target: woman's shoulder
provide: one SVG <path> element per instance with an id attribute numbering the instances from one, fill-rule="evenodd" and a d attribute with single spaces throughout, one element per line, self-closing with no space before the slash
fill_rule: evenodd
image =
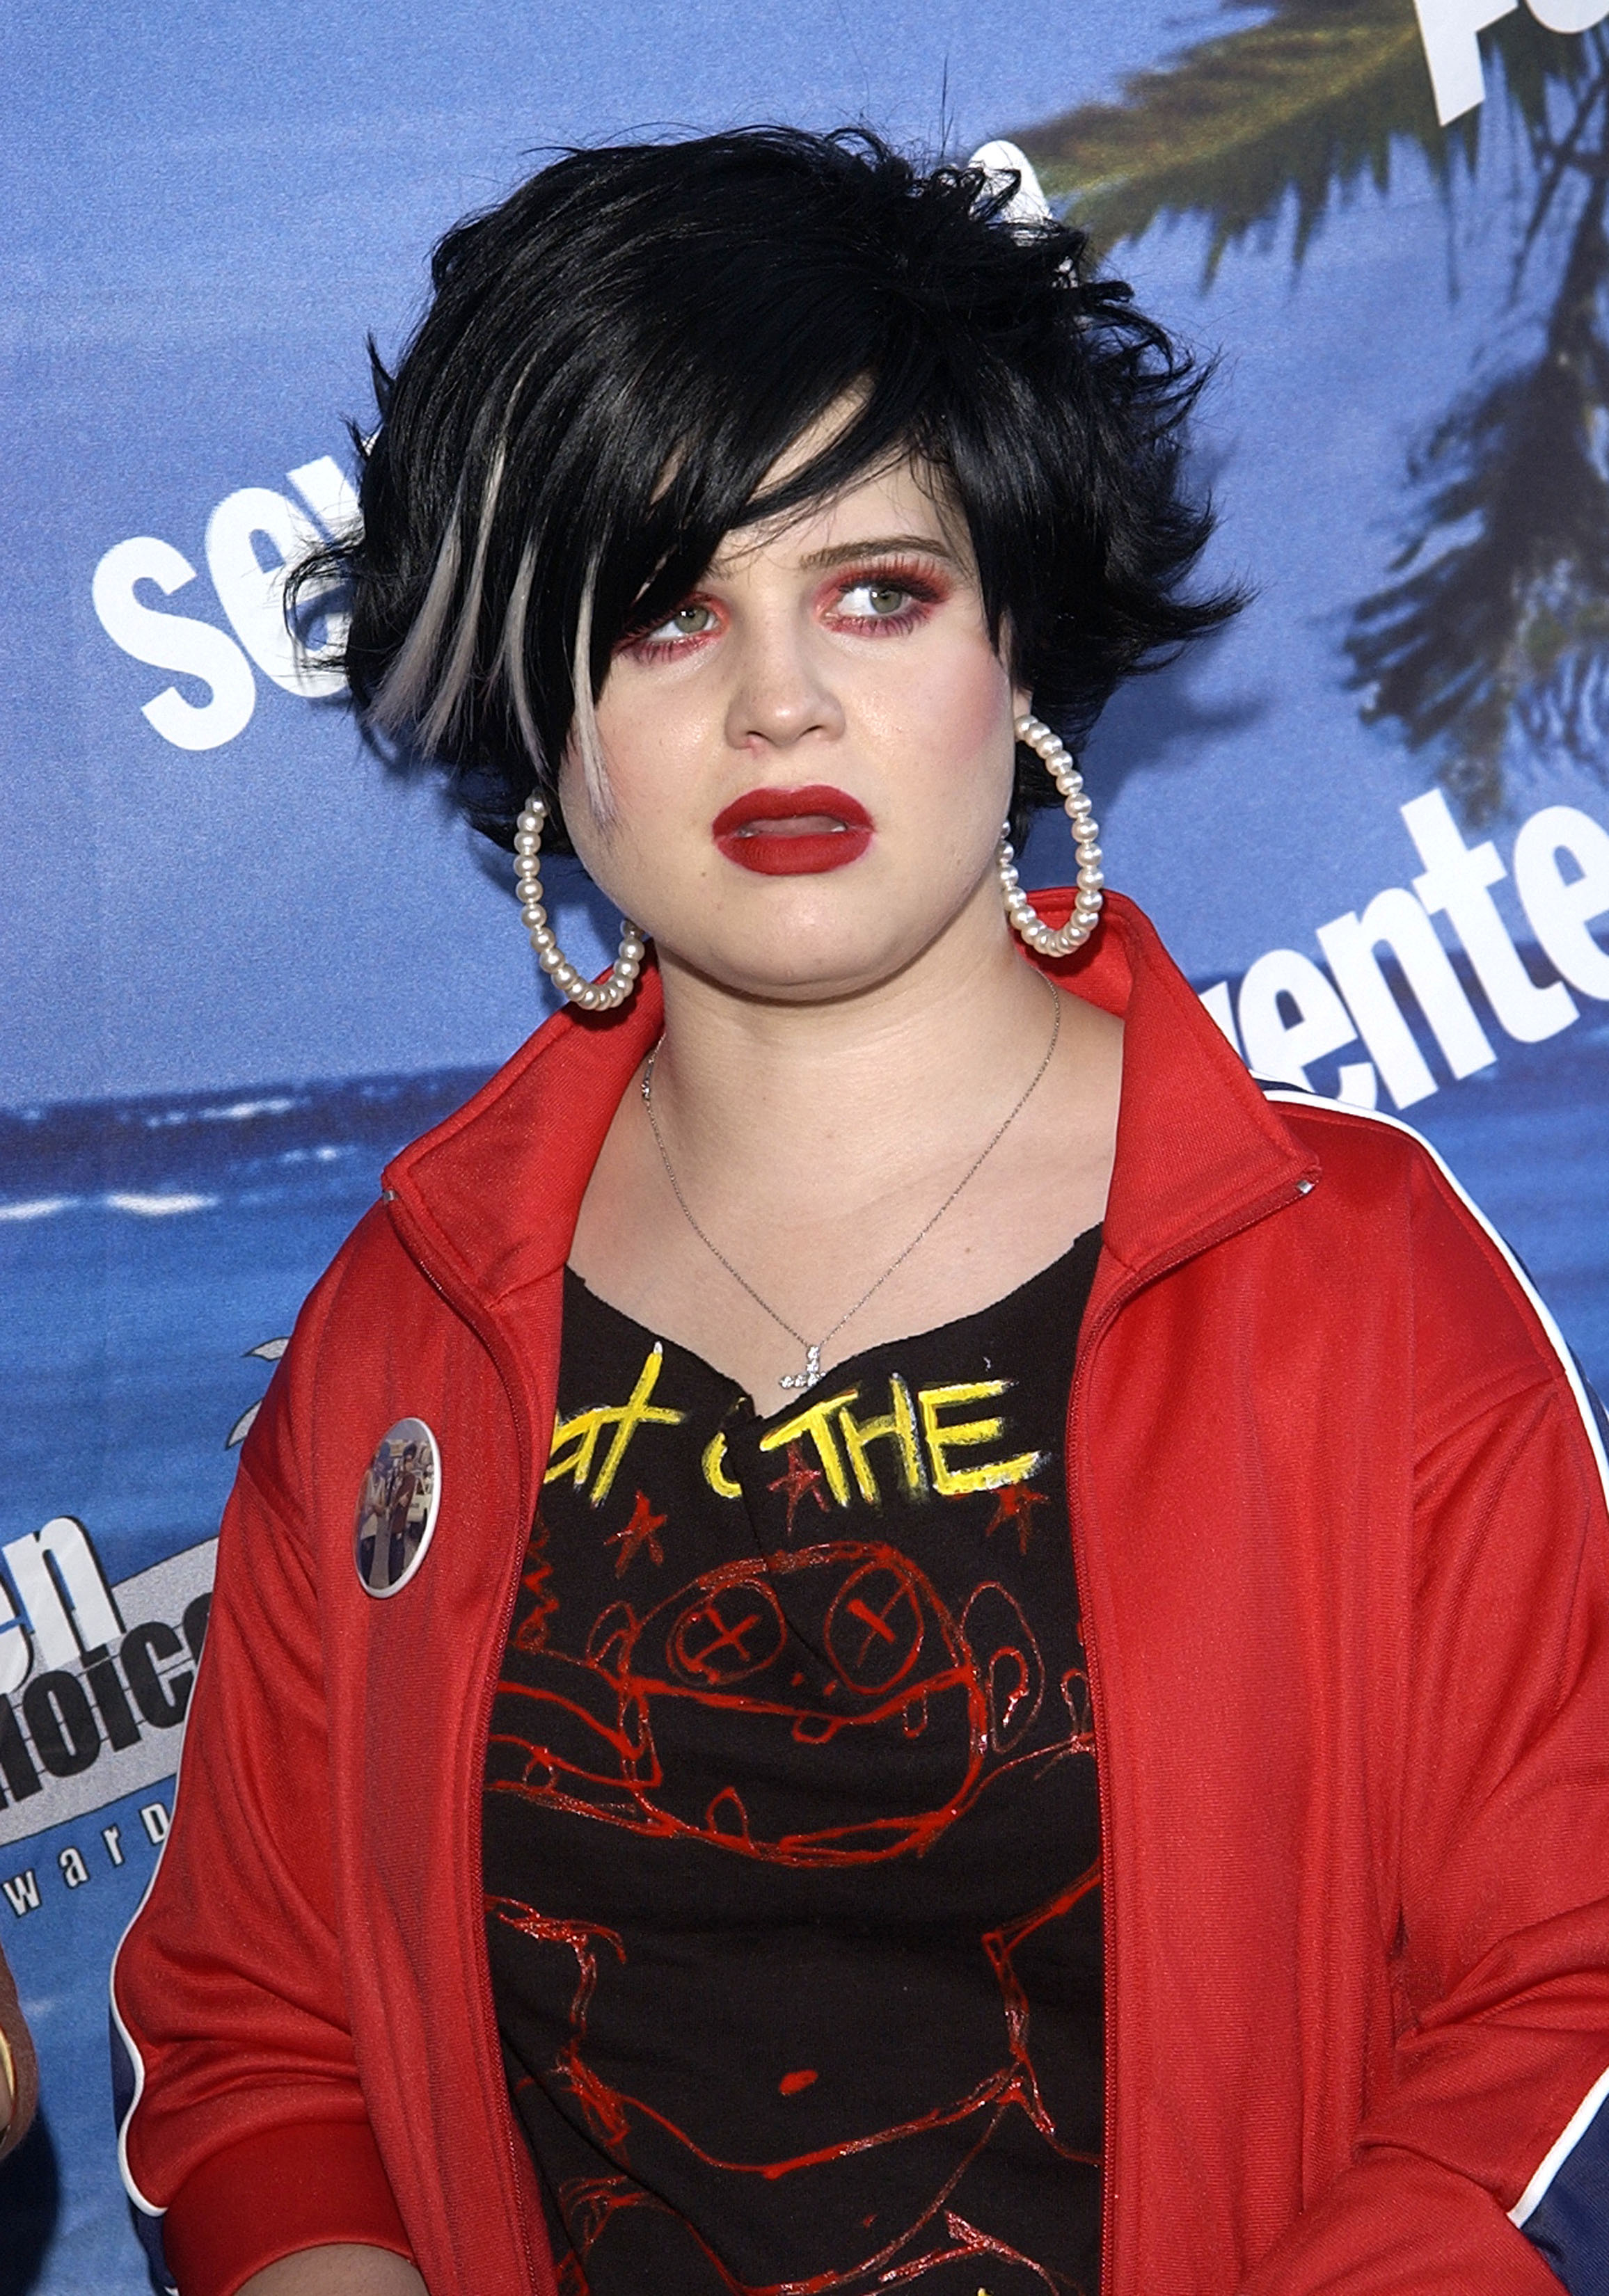
<path id="1" fill-rule="evenodd" d="M 1271 1086 L 1266 1096 L 1318 1161 L 1322 1176 L 1313 1198 L 1328 1205 L 1329 1249 L 1341 1254 L 1337 1279 L 1362 1293 L 1377 1287 L 1401 1293 L 1415 1331 L 1415 1365 L 1423 1381 L 1445 1390 L 1449 1381 L 1511 1393 L 1540 1384 L 1553 1385 L 1592 1428 L 1601 1413 L 1559 1325 L 1521 1258 L 1433 1144 L 1401 1118 Z"/>

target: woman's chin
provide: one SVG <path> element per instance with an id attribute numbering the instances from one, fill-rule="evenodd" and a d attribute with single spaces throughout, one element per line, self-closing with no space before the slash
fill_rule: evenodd
<path id="1" fill-rule="evenodd" d="M 798 930 L 792 932 L 706 939 L 677 948 L 657 944 L 661 973 L 685 972 L 744 999 L 800 1005 L 832 1003 L 866 995 L 895 981 L 942 940 L 948 920 L 924 917 L 899 923 L 886 917 L 859 922 L 858 929 Z"/>

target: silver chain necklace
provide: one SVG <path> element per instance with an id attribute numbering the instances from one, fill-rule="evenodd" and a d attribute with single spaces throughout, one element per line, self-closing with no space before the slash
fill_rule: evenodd
<path id="1" fill-rule="evenodd" d="M 810 1341 L 772 1307 L 725 1255 L 698 1222 L 682 1193 L 654 1112 L 652 1089 L 654 1067 L 660 1046 L 656 1045 L 647 1060 L 640 1089 L 653 1138 L 676 1201 L 694 1234 L 722 1267 L 768 1316 L 806 1351 L 803 1370 L 779 1377 L 777 1383 L 783 1390 L 809 1390 L 823 1378 L 821 1356 L 835 1336 L 857 1316 L 929 1234 L 981 1168 L 1028 1102 L 1051 1063 L 1059 1037 L 1062 1014 L 1062 993 L 1047 980 L 1046 984 L 1054 1002 L 1053 1027 L 1046 1051 L 1027 1086 L 969 1168 L 925 1224 L 868 1288 L 817 1341 Z"/>

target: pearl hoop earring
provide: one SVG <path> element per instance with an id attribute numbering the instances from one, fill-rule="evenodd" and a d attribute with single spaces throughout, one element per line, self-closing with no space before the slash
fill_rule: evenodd
<path id="1" fill-rule="evenodd" d="M 542 969 L 571 1002 L 587 1011 L 615 1010 L 633 993 L 645 953 L 644 939 L 636 925 L 623 917 L 619 951 L 609 976 L 603 982 L 592 983 L 564 957 L 546 918 L 538 869 L 541 832 L 548 811 L 545 801 L 535 791 L 518 817 L 514 841 L 516 889 L 521 904 L 521 914 Z"/>
<path id="2" fill-rule="evenodd" d="M 1007 825 L 1002 835 L 996 859 L 1008 921 L 1028 946 L 1040 955 L 1055 957 L 1066 955 L 1088 940 L 1099 917 L 1104 882 L 1098 833 L 1081 776 L 1064 744 L 1046 724 L 1029 714 L 1014 721 L 1014 736 L 1040 758 L 1060 792 L 1071 829 L 1078 865 L 1077 887 L 1072 914 L 1066 925 L 1055 930 L 1043 922 L 1021 888 Z"/>

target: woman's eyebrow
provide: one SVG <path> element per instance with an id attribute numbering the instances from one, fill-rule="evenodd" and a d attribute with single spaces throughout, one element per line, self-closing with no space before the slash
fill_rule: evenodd
<path id="1" fill-rule="evenodd" d="M 956 553 L 942 541 L 930 535 L 897 534 L 833 545 L 809 554 L 800 562 L 802 569 L 809 570 L 824 570 L 869 558 L 896 554 L 915 554 L 956 563 Z"/>

